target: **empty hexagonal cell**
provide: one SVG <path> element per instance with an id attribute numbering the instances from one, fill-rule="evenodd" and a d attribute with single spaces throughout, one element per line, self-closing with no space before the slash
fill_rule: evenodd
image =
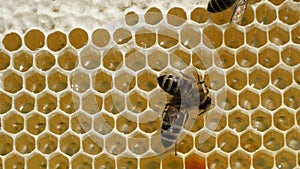
<path id="1" fill-rule="evenodd" d="M 23 92 L 24 93 L 20 93 L 17 97 L 16 95 L 14 102 L 14 105 L 16 109 L 17 110 L 22 113 L 28 113 L 33 110 L 35 105 L 35 101 L 33 97 L 27 93 Z"/>
<path id="2" fill-rule="evenodd" d="M 183 160 L 180 156 L 176 156 L 173 154 L 169 154 L 169 155 L 163 158 L 162 161 L 162 168 L 167 169 L 182 169 L 183 167 Z"/>
<path id="3" fill-rule="evenodd" d="M 59 54 L 58 59 L 58 65 L 63 69 L 68 71 L 72 70 L 77 67 L 79 60 L 78 62 L 78 57 L 77 53 L 74 49 L 70 48 L 68 48 L 66 49 Z"/>
<path id="4" fill-rule="evenodd" d="M 236 54 L 236 58 L 238 65 L 245 68 L 249 68 L 253 66 L 257 63 L 257 58 L 256 53 L 251 50 L 252 49 L 248 47 L 244 47 L 239 50 L 238 50 Z"/>
<path id="5" fill-rule="evenodd" d="M 160 22 L 163 18 L 163 16 L 161 10 L 155 7 L 152 7 L 150 8 L 145 12 L 144 17 L 146 23 L 152 25 L 154 25 Z"/>
<path id="6" fill-rule="evenodd" d="M 245 87 L 245 86 L 247 83 L 247 74 L 244 72 L 238 69 L 233 69 L 232 71 L 228 72 L 227 77 L 226 75 L 227 83 L 231 88 L 232 88 L 236 90 L 240 90 Z"/>
<path id="7" fill-rule="evenodd" d="M 141 92 L 137 91 L 132 91 L 134 92 L 131 92 L 128 96 L 126 100 L 128 109 L 131 111 L 135 112 L 136 113 L 140 113 L 144 111 L 147 107 L 147 99 L 145 94 Z"/>
<path id="8" fill-rule="evenodd" d="M 190 15 L 191 20 L 197 23 L 205 23 L 208 19 L 208 11 L 206 9 L 199 7 L 198 7 L 194 9 L 193 10 Z"/>
<path id="9" fill-rule="evenodd" d="M 71 127 L 74 132 L 83 134 L 84 133 L 88 132 L 91 129 L 92 125 L 92 119 L 88 114 L 81 112 L 79 112 L 71 118 Z"/>
<path id="10" fill-rule="evenodd" d="M 93 74 L 94 77 L 92 77 L 93 81 L 93 88 L 97 91 L 101 93 L 105 93 L 106 92 L 112 88 L 112 79 L 111 75 L 103 71 L 101 71 L 97 72 L 94 76 Z"/>
<path id="11" fill-rule="evenodd" d="M 286 138 L 286 142 L 287 146 L 294 150 L 298 150 L 299 152 L 300 148 L 300 140 L 299 138 L 300 132 L 299 128 L 296 127 L 294 128 L 287 133 Z"/>
<path id="12" fill-rule="evenodd" d="M 246 41 L 248 45 L 258 48 L 264 45 L 265 43 L 266 45 L 267 39 L 267 35 L 265 31 L 260 29 L 261 28 L 255 27 L 253 27 L 249 29 L 246 34 Z"/>
<path id="13" fill-rule="evenodd" d="M 114 129 L 115 123 L 114 118 L 109 115 L 106 114 L 102 112 L 98 114 L 97 114 L 94 119 L 94 124 L 93 122 L 94 126 L 93 127 L 96 132 L 101 134 L 104 135 L 108 134 L 109 133 Z"/>
<path id="14" fill-rule="evenodd" d="M 42 93 L 37 99 L 37 101 L 38 111 L 43 113 L 46 114 L 50 113 L 51 112 L 56 109 L 57 105 L 57 98 L 51 94 L 49 93 Z"/>
<path id="15" fill-rule="evenodd" d="M 60 109 L 66 113 L 70 113 L 69 114 L 73 113 L 78 110 L 78 109 L 80 105 L 80 100 L 78 96 L 72 92 L 65 92 L 60 95 L 59 101 Z"/>
<path id="16" fill-rule="evenodd" d="M 201 34 L 197 27 L 190 25 L 188 25 L 184 27 L 183 28 L 180 32 L 180 36 L 181 44 L 185 46 L 186 48 L 190 49 L 195 47 L 200 43 L 201 39 Z"/>
<path id="17" fill-rule="evenodd" d="M 287 43 L 290 39 L 289 35 L 288 28 L 285 28 L 285 27 L 278 24 L 277 24 L 273 26 L 273 29 L 272 27 L 270 31 L 269 29 L 268 35 L 269 33 L 269 40 L 276 45 L 283 45 Z"/>
<path id="18" fill-rule="evenodd" d="M 299 64 L 300 62 L 300 58 L 298 56 L 300 55 L 300 51 L 297 46 L 291 45 L 290 45 L 286 47 L 282 50 L 281 54 L 281 58 L 285 64 L 287 64 L 289 66 L 294 66 Z"/>
<path id="19" fill-rule="evenodd" d="M 224 37 L 224 41 L 226 46 L 232 48 L 237 48 L 244 44 L 244 32 L 243 32 L 236 27 L 235 26 L 231 26 L 229 27 L 225 30 Z"/>
<path id="20" fill-rule="evenodd" d="M 49 154 L 53 152 L 57 149 L 58 143 L 57 137 L 52 134 L 48 133 L 46 133 L 38 137 L 37 143 L 37 147 L 40 152 L 44 154 Z"/>
<path id="21" fill-rule="evenodd" d="M 10 64 L 10 56 L 5 52 L 1 50 L 0 51 L 0 70 L 5 70 Z"/>
<path id="22" fill-rule="evenodd" d="M 130 11 L 126 13 L 125 18 L 124 18 L 127 25 L 132 26 L 137 24 L 139 20 L 139 15 L 137 15 L 134 11 Z"/>
<path id="23" fill-rule="evenodd" d="M 0 151 L 1 149 L 0 154 L 1 156 L 5 156 L 6 155 L 12 151 L 14 146 L 13 139 L 8 135 L 2 132 L 0 134 L 1 139 L 0 140 Z"/>
<path id="24" fill-rule="evenodd" d="M 245 132 L 240 136 L 240 144 L 242 148 L 248 152 L 253 152 L 259 149 L 262 143 L 260 142 L 262 142 L 261 135 L 257 132 L 250 130 L 249 130 Z"/>
<path id="25" fill-rule="evenodd" d="M 21 169 L 25 168 L 25 162 L 24 157 L 21 156 L 15 153 L 13 153 L 9 155 L 5 160 L 4 168 L 12 168 Z"/>
<path id="26" fill-rule="evenodd" d="M 44 45 L 45 40 L 45 36 L 42 31 L 35 29 L 31 29 L 33 30 L 28 31 L 24 37 L 24 41 L 26 46 L 31 50 L 37 50 L 38 48 L 42 48 Z"/>
<path id="27" fill-rule="evenodd" d="M 139 132 L 136 132 L 132 134 L 128 139 L 128 147 L 131 152 L 137 155 L 139 155 L 143 154 L 148 151 L 149 147 L 149 140 L 148 136 L 145 135 Z"/>
<path id="28" fill-rule="evenodd" d="M 228 166 L 228 156 L 225 155 L 225 154 L 215 151 L 216 152 L 212 152 L 207 158 L 207 165 L 210 169 L 211 168 L 226 169 Z"/>
<path id="29" fill-rule="evenodd" d="M 95 48 L 96 47 L 91 46 L 87 46 L 87 47 L 83 49 L 80 53 L 80 61 L 83 68 L 90 70 L 94 69 L 100 66 L 101 60 L 100 51 Z"/>
<path id="30" fill-rule="evenodd" d="M 66 89 L 68 85 L 67 76 L 58 70 L 55 70 L 51 72 L 48 76 L 48 88 L 53 91 L 56 92 L 62 91 L 62 90 Z"/>
<path id="31" fill-rule="evenodd" d="M 11 33 L 6 34 L 2 41 L 2 43 L 5 48 L 6 49 L 10 51 L 13 51 L 19 49 L 22 45 L 22 40 L 20 36 L 16 33 L 15 32 L 11 32 Z"/>
<path id="32" fill-rule="evenodd" d="M 295 109 L 299 108 L 300 102 L 300 90 L 298 88 L 292 87 L 290 88 L 286 91 L 285 90 L 284 97 L 284 104 L 289 107 Z"/>
<path id="33" fill-rule="evenodd" d="M 117 74 L 114 81 L 115 81 L 115 85 L 117 89 L 121 90 L 122 92 L 126 93 L 133 89 L 135 87 L 136 81 L 135 76 L 132 74 L 126 71 L 121 71 L 121 72 Z"/>
<path id="34" fill-rule="evenodd" d="M 73 90 L 77 92 L 83 93 L 84 92 L 90 88 L 90 80 L 89 75 L 81 71 L 77 72 L 76 72 L 71 75 L 70 80 L 70 85 Z"/>
<path id="35" fill-rule="evenodd" d="M 98 112 L 102 109 L 103 103 L 103 99 L 102 97 L 91 92 L 87 92 L 82 98 L 82 109 L 88 113 L 90 114 L 94 114 Z"/>
<path id="36" fill-rule="evenodd" d="M 126 67 L 127 67 L 133 70 L 133 71 L 137 71 L 145 67 L 146 65 L 146 57 L 140 50 L 136 49 L 132 49 L 128 51 L 125 55 L 125 61 Z"/>
<path id="37" fill-rule="evenodd" d="M 276 155 L 275 159 L 275 163 L 277 168 L 295 168 L 296 166 L 296 154 L 294 154 L 294 153 L 287 150 L 283 150 L 279 152 Z"/>
<path id="38" fill-rule="evenodd" d="M 229 22 L 231 17 L 231 12 L 228 8 L 227 10 L 224 10 L 220 12 L 213 12 L 215 13 L 210 12 L 210 18 L 214 23 L 218 25 L 222 25 Z"/>
<path id="39" fill-rule="evenodd" d="M 67 157 L 60 153 L 56 153 L 52 154 L 49 160 L 49 168 L 57 169 L 62 168 L 69 168 L 69 161 Z"/>
<path id="40" fill-rule="evenodd" d="M 59 143 L 60 141 L 60 147 L 61 151 L 70 156 L 71 156 L 78 152 L 80 148 L 80 141 L 79 137 L 71 133 L 67 133 L 65 134 L 61 137 L 60 138 Z"/>
<path id="41" fill-rule="evenodd" d="M 185 68 L 190 64 L 190 60 L 191 56 L 189 52 L 187 51 L 185 51 L 177 48 L 175 49 L 174 50 L 170 55 L 170 64 L 173 68 L 181 70 Z"/>
<path id="42" fill-rule="evenodd" d="M 110 35 L 109 32 L 105 29 L 101 28 L 96 30 L 92 33 L 92 42 L 95 46 L 99 47 L 103 47 L 107 45 L 109 42 L 111 38 L 110 39 Z"/>
<path id="43" fill-rule="evenodd" d="M 47 45 L 49 49 L 55 52 L 60 50 L 65 47 L 67 43 L 67 39 L 66 35 L 63 32 L 57 31 L 55 32 L 54 32 L 48 35 L 47 40 Z"/>
<path id="44" fill-rule="evenodd" d="M 192 65 L 197 68 L 201 70 L 206 70 L 212 66 L 213 58 L 210 56 L 212 56 L 212 52 L 204 47 L 200 47 L 195 49 L 192 51 Z"/>
<path id="45" fill-rule="evenodd" d="M 218 93 L 217 98 L 217 105 L 221 108 L 225 110 L 230 110 L 234 108 L 237 104 L 237 97 L 235 93 L 236 92 L 234 92 L 229 89 L 226 89 L 226 88 L 222 90 Z"/>
<path id="46" fill-rule="evenodd" d="M 73 158 L 71 162 L 72 168 L 81 168 L 92 169 L 92 161 L 93 161 L 91 157 L 81 153 L 82 154 L 79 154 L 75 157 Z"/>
<path id="47" fill-rule="evenodd" d="M 259 23 L 261 23 L 266 24 L 266 25 L 271 23 L 275 20 L 277 16 L 276 15 L 276 10 L 273 6 L 266 3 L 263 3 L 259 5 L 256 10 L 256 18 Z"/>
<path id="48" fill-rule="evenodd" d="M 282 100 L 280 92 L 275 89 L 275 88 L 270 87 L 263 91 L 263 93 L 261 95 L 261 105 L 267 109 L 269 110 L 273 110 L 277 109 L 282 103 Z"/>
<path id="49" fill-rule="evenodd" d="M 128 29 L 124 28 L 118 28 L 118 29 L 114 31 L 113 37 L 114 41 L 118 44 L 124 44 L 131 40 L 132 39 L 132 35 L 131 33 Z"/>
<path id="50" fill-rule="evenodd" d="M 105 51 L 103 57 L 103 66 L 108 69 L 114 71 L 119 69 L 123 64 L 123 55 L 119 49 L 115 47 L 111 48 Z"/>
<path id="51" fill-rule="evenodd" d="M 100 137 L 96 135 L 98 134 L 93 133 L 91 134 L 89 134 L 83 138 L 82 143 L 82 147 L 83 151 L 91 155 L 96 155 L 100 153 L 101 152 L 102 152 L 104 146 L 103 139 Z"/>
<path id="52" fill-rule="evenodd" d="M 222 47 L 223 48 L 220 48 L 215 52 L 214 57 L 214 61 L 216 65 L 217 66 L 221 68 L 225 69 L 229 68 L 234 65 L 235 61 L 234 54 L 232 50 Z"/>
<path id="53" fill-rule="evenodd" d="M 154 70 L 159 71 L 165 68 L 168 64 L 168 54 L 162 50 L 155 49 L 155 50 L 150 51 L 147 57 L 149 66 Z"/>
<path id="54" fill-rule="evenodd" d="M 211 110 L 207 116 L 206 119 L 206 124 L 205 124 L 207 128 L 213 131 L 219 131 L 223 130 L 226 126 L 226 114 L 223 112 L 217 109 L 213 110 Z"/>
<path id="55" fill-rule="evenodd" d="M 273 86 L 274 85 L 280 89 L 283 89 L 290 85 L 292 82 L 292 76 L 291 72 L 284 68 L 280 68 L 280 67 L 272 71 L 271 78 Z"/>
<path id="56" fill-rule="evenodd" d="M 200 131 L 196 136 L 195 141 L 195 145 L 196 149 L 202 152 L 207 153 L 205 152 L 210 152 L 211 150 L 215 148 L 216 143 L 216 139 L 214 135 L 211 133 L 209 133 L 205 131 Z"/>
<path id="57" fill-rule="evenodd" d="M 274 164 L 274 158 L 272 154 L 265 150 L 261 150 L 257 152 L 256 152 L 253 157 L 253 167 L 258 169 L 273 168 Z"/>
<path id="58" fill-rule="evenodd" d="M 0 101 L 1 99 L 0 108 L 0 114 L 3 114 L 7 112 L 11 109 L 12 105 L 12 98 L 4 93 L 2 92 L 0 92 Z"/>
<path id="59" fill-rule="evenodd" d="M 35 56 L 35 66 L 39 69 L 45 71 L 46 71 L 53 67 L 54 66 L 56 61 L 54 55 L 48 51 L 44 50 L 42 50 L 38 52 Z"/>
<path id="60" fill-rule="evenodd" d="M 45 89 L 46 85 L 46 82 L 45 75 L 41 74 L 37 72 L 29 72 L 31 73 L 27 74 L 26 81 L 26 89 L 34 93 L 38 93 Z"/>
<path id="61" fill-rule="evenodd" d="M 139 117 L 139 129 L 147 133 L 151 133 L 156 131 L 161 127 L 161 123 L 159 118 L 157 117 L 159 116 L 157 112 L 150 110 L 142 113 Z"/>
<path id="62" fill-rule="evenodd" d="M 30 155 L 26 161 L 27 163 L 27 168 L 34 168 L 38 169 L 47 168 L 47 161 L 45 157 L 40 154 L 36 153 L 35 153 L 31 155 Z"/>
<path id="63" fill-rule="evenodd" d="M 187 154 L 189 152 L 193 149 L 194 141 L 192 136 L 187 133 L 183 133 L 183 131 L 181 134 L 182 138 L 180 138 L 176 144 L 176 148 L 178 148 L 175 150 L 183 154 Z"/>
<path id="64" fill-rule="evenodd" d="M 223 40 L 223 36 L 221 31 L 218 27 L 212 25 L 205 27 L 203 30 L 203 39 L 202 37 L 204 45 L 211 49 L 213 49 L 217 48 L 222 45 Z"/>
<path id="65" fill-rule="evenodd" d="M 61 134 L 66 131 L 69 127 L 69 118 L 63 114 L 61 113 L 56 112 L 51 116 L 49 118 L 49 127 L 50 131 L 56 134 Z"/>
<path id="66" fill-rule="evenodd" d="M 88 40 L 88 36 L 87 32 L 80 28 L 76 28 L 74 29 L 70 32 L 68 37 L 71 44 L 71 45 L 77 49 L 79 49 L 85 45 L 86 45 Z"/>
<path id="67" fill-rule="evenodd" d="M 104 109 L 110 113 L 114 114 L 118 114 L 120 112 L 124 110 L 125 106 L 125 100 L 124 96 L 116 92 L 112 92 L 108 94 L 107 94 L 105 98 L 104 99 Z"/>
<path id="68" fill-rule="evenodd" d="M 268 149 L 272 151 L 274 151 L 278 150 L 284 146 L 284 136 L 280 131 L 274 130 L 269 130 L 268 132 L 264 134 L 263 141 L 264 146 Z"/>
<path id="69" fill-rule="evenodd" d="M 178 45 L 179 37 L 178 33 L 174 31 L 169 28 L 165 27 L 163 27 L 159 29 L 157 35 L 158 33 L 158 44 L 163 48 L 167 49 L 172 47 L 176 45 L 177 43 Z"/>
<path id="70" fill-rule="evenodd" d="M 45 130 L 46 124 L 46 118 L 41 115 L 37 113 L 31 113 L 29 117 L 28 117 L 26 121 L 27 123 L 26 122 L 26 127 L 27 131 L 31 133 L 32 134 L 37 135 Z"/>
<path id="71" fill-rule="evenodd" d="M 298 22 L 299 20 L 299 11 L 296 6 L 295 6 L 291 3 L 286 3 L 282 6 L 281 6 L 278 12 L 279 18 L 281 21 L 289 25 L 292 25 Z"/>
<path id="72" fill-rule="evenodd" d="M 259 90 L 264 88 L 268 85 L 269 81 L 269 77 L 268 72 L 265 71 L 265 69 L 258 67 L 256 67 L 252 70 L 251 71 L 249 75 L 249 84 L 250 86 L 256 88 L 254 89 L 259 89 Z"/>
<path id="73" fill-rule="evenodd" d="M 140 168 L 147 169 L 160 169 L 161 158 L 160 160 L 160 158 L 155 156 L 150 156 L 152 157 L 148 157 L 142 158 L 140 160 Z"/>
<path id="74" fill-rule="evenodd" d="M 123 113 L 119 116 L 118 117 L 116 121 L 117 127 L 116 125 L 117 131 L 118 129 L 121 133 L 128 134 L 132 132 L 136 129 L 137 125 L 136 122 L 137 120 L 135 116 L 129 113 L 125 112 Z"/>
<path id="75" fill-rule="evenodd" d="M 23 81 L 22 77 L 20 76 L 16 73 L 12 71 L 8 70 L 9 71 L 4 72 L 3 77 L 3 89 L 8 92 L 13 93 L 15 93 L 22 89 Z"/>
<path id="76" fill-rule="evenodd" d="M 292 38 L 291 38 L 294 43 L 299 44 L 300 44 L 300 26 L 299 25 L 297 26 L 296 27 L 292 29 L 291 34 Z"/>
<path id="77" fill-rule="evenodd" d="M 25 51 L 21 51 L 19 52 L 14 54 L 13 57 L 13 65 L 14 69 L 15 69 L 21 72 L 25 72 L 31 68 L 33 64 L 33 56 L 27 52 Z"/>
<path id="78" fill-rule="evenodd" d="M 142 48 L 148 48 L 154 45 L 156 41 L 156 33 L 150 30 L 153 30 L 150 28 L 141 28 L 137 30 L 136 29 L 135 36 L 135 41 L 136 45 Z"/>
<path id="79" fill-rule="evenodd" d="M 225 77 L 223 72 L 216 69 L 212 69 L 207 72 L 208 76 L 208 80 L 207 78 L 206 83 L 209 89 L 216 91 L 221 90 L 225 85 Z"/>
<path id="80" fill-rule="evenodd" d="M 225 130 L 227 131 L 224 131 L 218 135 L 217 144 L 219 148 L 223 151 L 228 153 L 233 151 L 237 148 L 238 144 L 238 136 L 233 133 L 233 132 L 229 130 Z"/>
<path id="81" fill-rule="evenodd" d="M 182 8 L 176 7 L 174 7 L 170 9 L 167 14 L 167 22 L 171 25 L 175 26 L 179 26 L 183 24 L 185 21 L 186 23 L 187 18 L 186 13 Z"/>
<path id="82" fill-rule="evenodd" d="M 284 131 L 290 129 L 294 124 L 295 119 L 294 118 L 294 114 L 291 112 L 285 109 L 281 109 L 277 111 L 274 114 L 274 125 L 280 130 Z"/>
<path id="83" fill-rule="evenodd" d="M 103 168 L 114 169 L 116 168 L 115 164 L 115 160 L 114 157 L 106 154 L 101 154 L 101 155 L 95 158 L 94 161 L 94 167 L 97 168 Z"/>
<path id="84" fill-rule="evenodd" d="M 106 150 L 110 153 L 114 155 L 116 155 L 120 154 L 125 151 L 126 147 L 127 147 L 126 138 L 123 136 L 117 133 L 113 133 L 111 134 L 106 138 L 105 143 Z"/>
<path id="85" fill-rule="evenodd" d="M 138 87 L 143 90 L 146 91 L 150 91 L 154 89 L 156 87 L 157 83 L 157 78 L 156 80 L 157 76 L 154 73 L 149 70 L 144 70 L 146 71 L 141 72 L 137 75 L 138 77 L 137 79 L 138 83 Z M 123 76 L 122 78 L 124 78 Z"/>
<path id="86" fill-rule="evenodd" d="M 237 151 L 232 154 L 231 153 L 230 160 L 230 167 L 233 169 L 246 169 L 250 168 L 251 164 L 251 160 L 250 155 L 240 150 Z"/>
<path id="87" fill-rule="evenodd" d="M 22 154 L 27 154 L 31 152 L 35 149 L 35 141 L 34 137 L 33 137 L 30 135 L 26 133 L 22 133 L 16 137 L 15 142 L 15 146 L 17 151 Z"/>
<path id="88" fill-rule="evenodd" d="M 270 128 L 272 124 L 272 117 L 270 113 L 265 112 L 262 110 L 256 110 L 251 116 L 251 124 L 253 128 L 258 130 L 259 131 L 264 131 Z"/>
<path id="89" fill-rule="evenodd" d="M 240 110 L 237 110 L 233 111 L 233 112 L 229 114 L 228 119 L 228 126 L 232 129 L 238 132 L 244 131 L 249 125 L 249 116 L 245 113 Z"/>
<path id="90" fill-rule="evenodd" d="M 23 131 L 24 125 L 24 118 L 17 113 L 15 112 L 10 112 L 10 113 L 4 116 L 3 121 L 4 127 L 3 127 L 7 132 L 12 133 L 17 133 L 21 131 L 22 129 Z"/>

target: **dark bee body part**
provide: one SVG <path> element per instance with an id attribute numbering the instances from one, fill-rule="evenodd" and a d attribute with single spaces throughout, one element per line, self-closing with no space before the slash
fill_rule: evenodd
<path id="1" fill-rule="evenodd" d="M 210 1 L 207 8 L 208 11 L 214 13 L 223 11 L 233 6 L 236 0 L 210 0 Z"/>

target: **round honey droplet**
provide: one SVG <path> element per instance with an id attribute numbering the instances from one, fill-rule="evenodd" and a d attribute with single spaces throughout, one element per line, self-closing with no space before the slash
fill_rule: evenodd
<path id="1" fill-rule="evenodd" d="M 110 36 L 109 32 L 105 29 L 98 29 L 94 31 L 92 35 L 92 42 L 95 46 L 102 47 L 106 46 L 109 42 L 110 40 Z"/>
<path id="2" fill-rule="evenodd" d="M 82 48 L 85 44 L 86 45 L 88 40 L 88 36 L 87 32 L 82 29 L 78 28 L 76 28 L 72 30 L 69 34 L 69 40 L 72 46 L 73 46 L 77 49 L 78 49 Z"/>
<path id="3" fill-rule="evenodd" d="M 10 51 L 14 51 L 18 49 L 22 46 L 22 40 L 20 36 L 16 33 L 12 32 L 12 33 L 7 34 L 2 41 L 3 46 L 4 44 L 5 49 L 9 50 Z"/>
<path id="4" fill-rule="evenodd" d="M 47 45 L 49 49 L 55 52 L 56 52 L 62 49 L 66 46 L 67 42 L 67 40 L 66 36 L 63 32 L 57 31 L 55 32 L 54 32 L 48 35 L 47 40 Z"/>
<path id="5" fill-rule="evenodd" d="M 125 17 L 125 21 L 127 25 L 132 26 L 137 24 L 139 20 L 139 17 L 135 12 L 131 11 L 132 12 L 128 12 Z"/>
<path id="6" fill-rule="evenodd" d="M 43 47 L 45 43 L 45 36 L 40 30 L 34 29 L 26 33 L 25 37 L 24 38 L 25 44 L 29 49 L 33 51 Z"/>

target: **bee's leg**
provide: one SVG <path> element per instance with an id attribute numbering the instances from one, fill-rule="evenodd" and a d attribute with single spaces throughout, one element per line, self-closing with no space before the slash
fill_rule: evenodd
<path id="1" fill-rule="evenodd" d="M 174 148 L 175 154 L 176 157 L 177 155 L 177 140 L 176 140 Z"/>

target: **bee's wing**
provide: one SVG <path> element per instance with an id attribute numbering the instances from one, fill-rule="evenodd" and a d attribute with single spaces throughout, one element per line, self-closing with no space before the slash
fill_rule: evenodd
<path id="1" fill-rule="evenodd" d="M 232 13 L 232 16 L 230 22 L 234 21 L 235 22 L 240 22 L 246 10 L 246 8 L 248 3 L 247 1 L 249 0 L 238 0 L 238 2 L 235 7 Z"/>

